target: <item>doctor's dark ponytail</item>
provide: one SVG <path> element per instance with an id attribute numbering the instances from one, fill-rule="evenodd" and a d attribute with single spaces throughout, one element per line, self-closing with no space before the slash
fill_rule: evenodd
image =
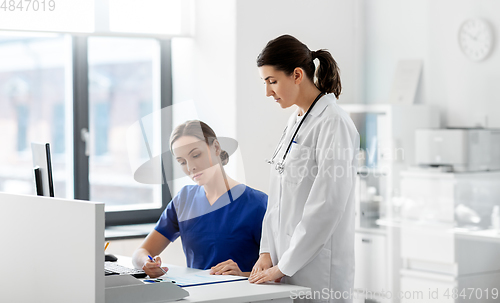
<path id="1" fill-rule="evenodd" d="M 316 77 L 315 85 L 321 92 L 328 93 L 333 93 L 338 99 L 342 89 L 340 77 L 340 71 L 337 64 L 330 53 L 326 50 L 310 51 L 308 47 L 291 35 L 283 35 L 268 42 L 257 58 L 257 66 L 260 67 L 266 65 L 272 66 L 277 70 L 283 71 L 286 75 L 291 75 L 295 68 L 299 67 L 303 69 L 307 77 L 312 80 Z M 319 65 L 317 70 L 314 63 L 314 59 L 318 59 Z"/>
<path id="2" fill-rule="evenodd" d="M 332 56 L 328 51 L 322 49 L 320 50 L 312 52 L 313 61 L 316 57 L 320 63 L 317 69 L 315 74 L 316 78 L 316 85 L 320 91 L 330 93 L 334 93 L 337 99 L 338 99 L 342 89 L 341 84 L 340 75 L 340 71 L 335 61 Z"/>

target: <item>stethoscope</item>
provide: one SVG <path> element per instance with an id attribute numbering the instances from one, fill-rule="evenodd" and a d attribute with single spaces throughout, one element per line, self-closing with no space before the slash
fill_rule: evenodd
<path id="1" fill-rule="evenodd" d="M 277 162 L 275 168 L 279 173 L 279 174 L 283 174 L 285 167 L 285 160 L 288 153 L 291 147 L 292 143 L 296 142 L 295 141 L 295 138 L 302 124 L 318 100 L 322 97 L 323 93 L 320 93 L 313 102 L 309 108 L 300 122 L 291 139 L 285 152 L 281 161 Z M 282 144 L 281 143 L 284 138 L 285 137 L 288 126 L 284 128 L 284 130 L 277 146 L 275 150 L 271 159 L 272 160 L 266 160 L 267 163 L 271 165 L 275 163 L 274 160 L 278 153 L 281 148 Z"/>

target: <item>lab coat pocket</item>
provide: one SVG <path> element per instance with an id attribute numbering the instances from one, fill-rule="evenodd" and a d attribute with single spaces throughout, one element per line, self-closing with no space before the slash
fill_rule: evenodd
<path id="1" fill-rule="evenodd" d="M 312 160 L 313 162 L 313 157 L 312 148 L 302 145 L 295 143 L 293 143 L 290 150 L 285 162 L 285 168 L 283 178 L 284 181 L 288 183 L 295 184 L 300 183 L 310 172 L 309 166 Z"/>

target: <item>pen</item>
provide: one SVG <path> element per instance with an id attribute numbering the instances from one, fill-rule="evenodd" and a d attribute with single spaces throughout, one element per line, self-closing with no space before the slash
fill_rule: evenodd
<path id="1" fill-rule="evenodd" d="M 107 248 L 109 244 L 109 242 L 107 242 L 105 246 L 104 252 L 105 251 L 106 251 Z"/>
<path id="2" fill-rule="evenodd" d="M 288 152 L 289 153 L 290 153 L 293 145 L 291 146 L 290 147 L 290 148 Z M 292 140 L 292 143 L 298 144 L 297 143 L 295 140 Z"/>
<path id="3" fill-rule="evenodd" d="M 168 274 L 167 273 L 160 265 L 159 267 L 164 274 Z M 151 261 L 155 263 L 154 259 L 149 255 L 148 256 L 148 257 Z"/>

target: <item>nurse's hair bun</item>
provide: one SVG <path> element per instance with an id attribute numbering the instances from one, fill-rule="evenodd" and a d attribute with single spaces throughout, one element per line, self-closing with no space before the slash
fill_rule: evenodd
<path id="1" fill-rule="evenodd" d="M 221 151 L 220 155 L 221 161 L 221 162 L 223 166 L 227 164 L 229 160 L 229 155 L 226 151 L 222 150 Z"/>
<path id="2" fill-rule="evenodd" d="M 170 139 L 170 148 L 172 151 L 172 146 L 174 142 L 183 136 L 192 136 L 206 142 L 210 146 L 218 139 L 215 133 L 212 128 L 205 123 L 201 121 L 197 120 L 189 120 L 184 123 L 177 126 L 172 133 Z M 229 160 L 229 154 L 225 151 L 221 149 L 220 157 L 222 165 L 226 165 Z"/>

